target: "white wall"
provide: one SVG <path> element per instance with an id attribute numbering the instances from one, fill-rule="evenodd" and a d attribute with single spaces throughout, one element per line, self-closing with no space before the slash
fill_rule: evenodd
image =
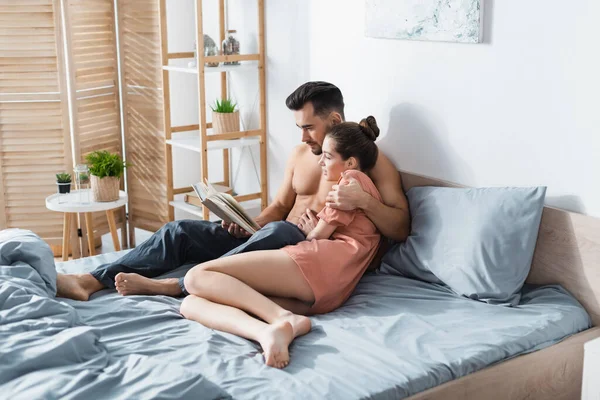
<path id="1" fill-rule="evenodd" d="M 600 1 L 578 0 L 567 3 L 542 0 L 519 1 L 515 0 L 485 1 L 486 10 L 484 44 L 473 45 L 364 38 L 364 0 L 284 1 L 269 0 L 267 6 L 269 159 L 270 193 L 274 193 L 281 180 L 285 161 L 292 147 L 300 140 L 291 115 L 284 105 L 285 96 L 305 80 L 325 80 L 337 84 L 344 92 L 348 120 L 357 120 L 369 114 L 376 116 L 382 130 L 381 146 L 399 168 L 472 186 L 513 185 L 548 185 L 547 204 L 600 216 L 600 152 L 598 98 L 600 93 L 598 48 Z"/>
<path id="2" fill-rule="evenodd" d="M 283 179 L 286 162 L 293 148 L 300 143 L 301 133 L 296 126 L 292 114 L 285 105 L 285 100 L 289 94 L 299 86 L 310 79 L 310 51 L 309 47 L 310 35 L 309 29 L 310 11 L 310 2 L 305 0 L 267 0 L 265 4 L 266 24 L 266 42 L 267 64 L 266 74 L 267 86 L 268 167 L 268 184 L 271 201 Z"/>

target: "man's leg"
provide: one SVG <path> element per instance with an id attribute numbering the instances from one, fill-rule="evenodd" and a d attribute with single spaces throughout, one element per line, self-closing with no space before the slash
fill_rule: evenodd
<path id="1" fill-rule="evenodd" d="M 226 253 L 222 257 L 232 256 L 231 255 L 260 250 L 276 250 L 289 245 L 294 245 L 307 239 L 304 233 L 295 225 L 286 221 L 276 221 L 268 224 L 249 238 L 246 242 L 239 245 Z"/>
<path id="2" fill-rule="evenodd" d="M 126 275 L 130 273 L 135 273 L 145 277 L 152 278 L 173 270 L 184 264 L 200 263 L 214 259 L 245 242 L 247 239 L 236 239 L 218 224 L 206 221 L 181 220 L 168 223 L 143 243 L 124 256 L 112 263 L 102 265 L 89 274 L 65 275 L 59 274 L 57 280 L 58 296 L 82 300 L 87 300 L 91 294 L 106 287 L 114 288 L 117 275 Z M 164 294 L 177 295 L 182 294 L 178 279 L 164 280 Z"/>
<path id="3" fill-rule="evenodd" d="M 292 245 L 306 239 L 301 230 L 293 224 L 283 221 L 279 221 L 268 224 L 249 238 L 246 242 L 232 249 L 221 257 L 230 256 L 236 254 L 260 250 L 272 250 L 279 249 L 287 245 Z M 133 274 L 120 273 L 116 277 L 115 281 L 117 290 L 123 295 L 144 294 L 178 296 L 182 294 L 187 295 L 184 284 L 184 278 L 180 278 L 176 287 L 174 283 L 175 279 L 156 280 L 145 278 L 149 275 L 142 276 Z"/>

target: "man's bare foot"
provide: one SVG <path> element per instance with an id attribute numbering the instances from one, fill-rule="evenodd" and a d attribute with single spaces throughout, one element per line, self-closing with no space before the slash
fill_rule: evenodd
<path id="1" fill-rule="evenodd" d="M 75 300 L 86 301 L 88 300 L 90 295 L 105 288 L 104 285 L 90 274 L 57 274 L 57 297 L 67 298 Z"/>
<path id="2" fill-rule="evenodd" d="M 168 279 L 156 280 L 149 278 L 147 278 L 135 273 L 118 273 L 115 278 L 115 285 L 118 292 L 123 296 L 132 295 L 166 295 L 175 297 L 182 294 L 182 292 L 177 279 Z"/>
<path id="3" fill-rule="evenodd" d="M 267 326 L 259 338 L 259 342 L 264 352 L 265 363 L 269 366 L 280 369 L 286 367 L 289 363 L 289 353 L 288 348 L 294 337 L 294 332 L 291 324 L 287 321 L 282 320 Z"/>
<path id="4" fill-rule="evenodd" d="M 311 322 L 309 318 L 305 316 L 295 314 L 291 313 L 287 313 L 278 319 L 277 321 L 285 321 L 289 322 L 293 329 L 294 338 L 304 335 L 310 332 L 311 328 Z"/>

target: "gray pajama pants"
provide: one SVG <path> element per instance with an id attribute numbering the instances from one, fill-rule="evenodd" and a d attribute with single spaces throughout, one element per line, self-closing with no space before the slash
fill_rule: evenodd
<path id="1" fill-rule="evenodd" d="M 183 265 L 200 263 L 235 254 L 259 250 L 272 250 L 295 244 L 306 239 L 304 233 L 294 224 L 284 221 L 273 222 L 268 224 L 249 238 L 239 239 L 232 236 L 217 223 L 205 221 L 187 220 L 181 220 L 168 223 L 155 233 L 147 240 L 119 259 L 111 263 L 101 265 L 91 273 L 95 278 L 107 287 L 115 288 L 114 278 L 119 272 L 136 273 L 149 278 L 153 278 L 173 270 Z M 183 293 L 187 295 L 184 285 L 184 279 L 180 278 L 179 283 Z"/>

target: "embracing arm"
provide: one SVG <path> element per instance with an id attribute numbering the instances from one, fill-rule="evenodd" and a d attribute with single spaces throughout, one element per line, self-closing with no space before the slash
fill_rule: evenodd
<path id="1" fill-rule="evenodd" d="M 408 202 L 402 188 L 400 175 L 396 168 L 386 156 L 380 153 L 376 165 L 372 170 L 370 175 L 382 198 L 383 203 L 374 198 L 366 193 L 363 203 L 361 207 L 365 213 L 383 235 L 396 241 L 405 241 L 410 232 L 410 219 Z"/>
<path id="2" fill-rule="evenodd" d="M 363 190 L 359 183 L 351 177 L 345 184 L 335 185 L 327 197 L 326 205 L 339 210 L 352 210 L 358 208 L 362 209 L 383 235 L 396 241 L 403 241 L 408 237 L 410 230 L 410 220 L 408 203 L 401 186 L 401 178 L 395 167 L 387 157 L 380 152 L 377 162 L 369 174 L 380 194 L 383 202 L 379 201 Z"/>
<path id="3" fill-rule="evenodd" d="M 293 188 L 293 172 L 296 161 L 297 160 L 299 147 L 296 147 L 292 153 L 287 163 L 284 175 L 284 179 L 272 203 L 261 212 L 261 214 L 254 220 L 262 227 L 271 222 L 284 220 L 292 209 L 296 198 L 296 194 Z"/>

